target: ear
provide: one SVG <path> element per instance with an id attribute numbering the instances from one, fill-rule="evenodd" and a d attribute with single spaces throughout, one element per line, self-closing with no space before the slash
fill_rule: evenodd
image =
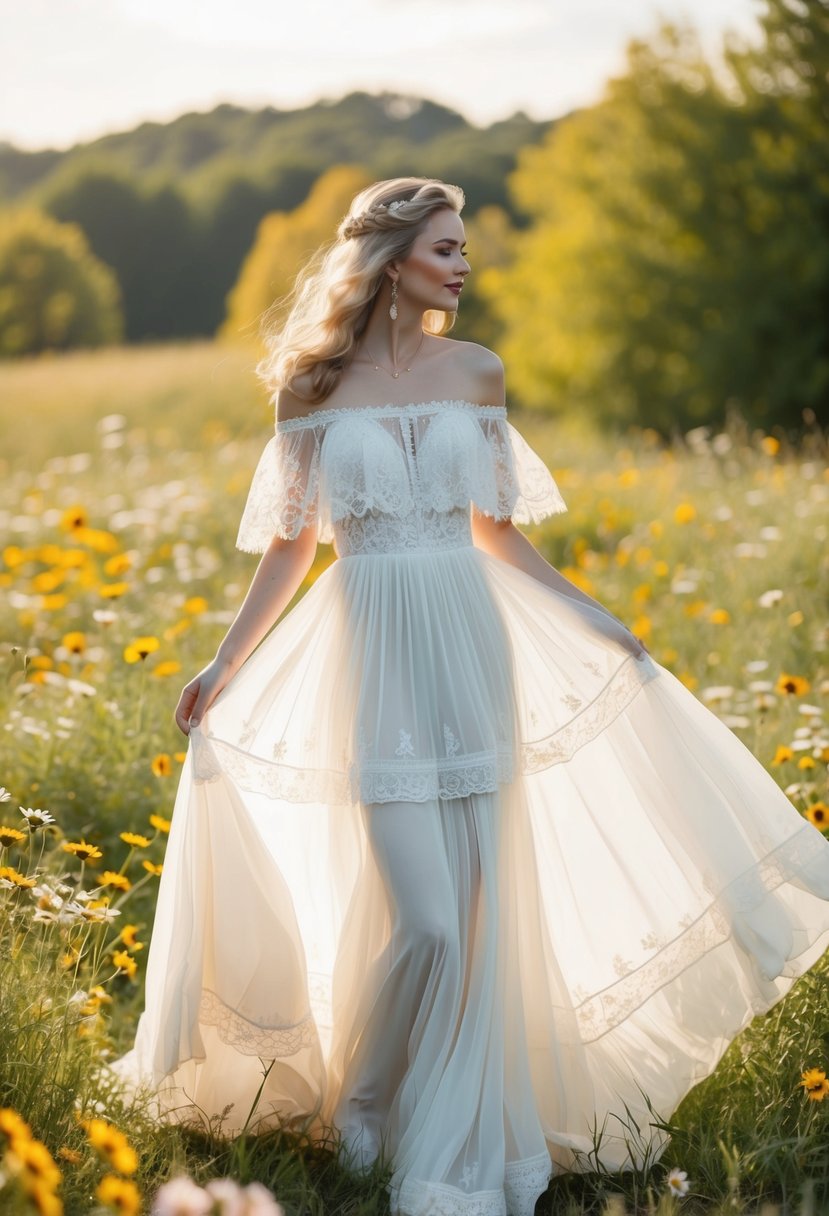
<path id="1" fill-rule="evenodd" d="M 399 270 L 397 261 L 393 261 L 388 263 L 385 269 L 385 273 L 390 280 L 395 281 L 399 280 Z"/>

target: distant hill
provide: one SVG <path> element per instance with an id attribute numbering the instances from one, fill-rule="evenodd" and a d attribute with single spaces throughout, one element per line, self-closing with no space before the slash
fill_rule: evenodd
<path id="1" fill-rule="evenodd" d="M 25 151 L 0 143 L 0 224 L 3 207 L 30 203 L 59 221 L 80 225 L 95 256 L 114 270 L 123 295 L 127 341 L 213 334 L 225 316 L 225 301 L 263 217 L 273 211 L 291 211 L 304 201 L 319 176 L 337 164 L 357 164 L 376 179 L 412 174 L 435 177 L 462 185 L 467 197 L 466 218 L 488 203 L 505 209 L 514 227 L 526 223 L 509 196 L 507 182 L 522 148 L 540 141 L 553 122 L 536 122 L 520 112 L 482 129 L 456 111 L 423 98 L 387 92 L 376 95 L 355 91 L 338 100 L 323 100 L 295 110 L 251 110 L 225 103 L 206 113 L 188 113 L 168 123 L 147 122 L 130 131 L 115 133 L 63 150 Z"/>
<path id="2" fill-rule="evenodd" d="M 68 149 L 27 151 L 0 141 L 0 205 L 26 197 L 45 197 L 52 184 L 93 166 L 138 179 L 147 190 L 174 184 L 195 204 L 209 205 L 229 177 L 241 177 L 257 185 L 274 187 L 280 177 L 303 185 L 286 203 L 294 206 L 307 192 L 308 185 L 330 165 L 345 162 L 362 163 L 378 176 L 414 173 L 458 178 L 467 192 L 472 211 L 485 202 L 505 203 L 504 176 L 512 167 L 519 147 L 539 140 L 552 123 L 534 121 L 522 112 L 484 128 L 475 126 L 455 110 L 420 97 L 391 93 L 352 92 L 338 100 L 321 100 L 303 108 L 251 110 L 225 103 L 208 112 L 187 113 L 167 123 L 146 122 L 129 131 L 113 133 Z"/>

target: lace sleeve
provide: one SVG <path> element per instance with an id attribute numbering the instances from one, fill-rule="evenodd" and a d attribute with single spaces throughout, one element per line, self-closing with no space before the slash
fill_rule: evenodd
<path id="1" fill-rule="evenodd" d="M 504 417 L 487 417 L 482 420 L 492 473 L 491 477 L 479 479 L 480 492 L 473 500 L 480 511 L 497 519 L 511 518 L 515 523 L 524 524 L 537 523 L 548 516 L 567 511 L 567 507 L 557 485 L 548 468 L 515 427 Z"/>
<path id="2" fill-rule="evenodd" d="M 264 448 L 254 473 L 235 542 L 237 548 L 247 552 L 265 552 L 274 536 L 294 540 L 304 526 L 317 520 L 318 502 L 320 436 L 316 427 L 312 426 L 283 430 L 277 425 L 275 433 Z"/>

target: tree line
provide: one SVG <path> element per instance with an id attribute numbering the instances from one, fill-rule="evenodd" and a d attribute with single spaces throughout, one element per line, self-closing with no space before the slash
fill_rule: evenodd
<path id="1" fill-rule="evenodd" d="M 225 339 L 255 341 L 258 317 L 289 288 L 299 265 L 342 215 L 353 192 L 372 179 L 414 172 L 458 182 L 468 194 L 465 222 L 473 271 L 454 333 L 498 348 L 510 368 L 511 400 L 546 413 L 583 410 L 604 425 L 648 424 L 663 432 L 716 421 L 731 407 L 756 424 L 798 427 L 826 417 L 829 378 L 829 0 L 762 0 L 759 41 L 727 37 L 719 63 L 706 58 L 692 25 L 662 22 L 653 37 L 629 42 L 625 66 L 597 103 L 547 124 L 534 124 L 522 114 L 481 132 L 452 111 L 418 99 L 360 94 L 290 113 L 218 107 L 214 129 L 204 116 L 185 116 L 167 144 L 157 123 L 102 141 L 116 168 L 95 167 L 85 159 L 11 171 L 0 150 L 0 184 L 14 181 L 0 223 L 0 354 L 10 356 L 49 346 L 218 333 Z M 76 287 L 64 284 L 49 327 L 37 318 L 51 298 L 34 271 L 33 251 L 71 237 L 76 261 L 88 265 L 92 282 L 75 310 L 103 309 L 122 317 L 122 328 L 67 325 Z M 14 311 L 22 301 L 31 320 L 14 330 Z M 147 178 L 138 186 L 135 165 L 144 156 Z"/>

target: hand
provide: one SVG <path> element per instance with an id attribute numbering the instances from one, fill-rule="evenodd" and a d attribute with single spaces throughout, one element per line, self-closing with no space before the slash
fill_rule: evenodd
<path id="1" fill-rule="evenodd" d="M 234 670 L 226 663 L 214 659 L 184 687 L 174 714 L 176 724 L 185 735 L 189 735 L 191 726 L 197 726 L 203 715 L 234 674 Z"/>

